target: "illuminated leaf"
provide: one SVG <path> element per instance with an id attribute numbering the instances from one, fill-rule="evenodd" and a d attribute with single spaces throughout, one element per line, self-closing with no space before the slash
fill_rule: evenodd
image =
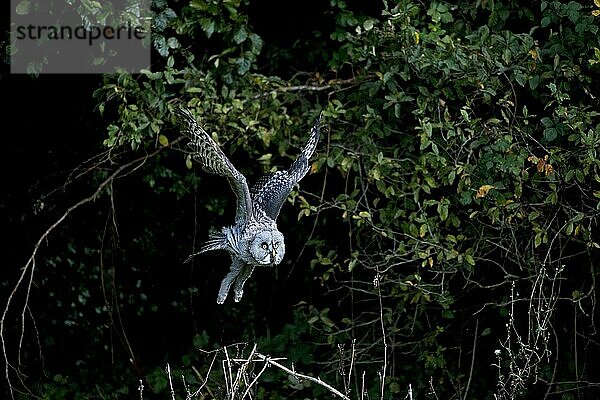
<path id="1" fill-rule="evenodd" d="M 272 158 L 272 153 L 266 153 L 259 157 L 258 160 L 259 162 L 268 163 Z"/>
<path id="2" fill-rule="evenodd" d="M 360 213 L 359 211 L 359 217 L 364 218 L 370 220 L 371 218 L 371 216 L 369 212 L 365 211 L 361 211 Z"/>
<path id="3" fill-rule="evenodd" d="M 298 215 L 298 221 L 304 216 L 309 216 L 310 214 L 310 209 L 306 208 L 303 209 L 302 208 Z"/>
<path id="4" fill-rule="evenodd" d="M 542 242 L 542 232 L 538 232 L 535 236 L 534 243 L 534 245 L 537 249 Z"/>
<path id="5" fill-rule="evenodd" d="M 438 204 L 437 210 L 441 220 L 444 221 L 448 218 L 448 206 L 447 204 L 439 203 Z"/>
<path id="6" fill-rule="evenodd" d="M 239 44 L 243 42 L 247 39 L 248 35 L 245 28 L 243 27 L 241 27 L 234 35 L 233 39 L 235 42 L 235 43 Z"/>
<path id="7" fill-rule="evenodd" d="M 348 271 L 351 272 L 354 268 L 356 265 L 357 261 L 358 260 L 354 259 L 353 260 L 352 259 L 348 265 Z"/>
<path id="8" fill-rule="evenodd" d="M 18 15 L 25 15 L 29 13 L 31 6 L 31 1 L 27 0 L 23 0 L 17 5 L 16 10 L 15 10 Z"/>
<path id="9" fill-rule="evenodd" d="M 159 134 L 158 140 L 161 145 L 165 147 L 169 145 L 169 141 L 167 137 L 166 136 L 161 134 L 160 136 Z"/>
<path id="10" fill-rule="evenodd" d="M 477 198 L 482 198 L 486 197 L 486 196 L 491 189 L 496 188 L 492 185 L 483 185 L 477 190 L 476 197 Z"/>
<path id="11" fill-rule="evenodd" d="M 310 173 L 311 174 L 318 172 L 318 161 L 317 163 L 316 161 L 311 164 Z"/>
<path id="12" fill-rule="evenodd" d="M 465 255 L 465 260 L 469 265 L 474 266 L 475 266 L 475 261 L 472 255 L 468 254 Z"/>
<path id="13" fill-rule="evenodd" d="M 534 49 L 530 49 L 528 53 L 534 60 L 538 58 L 538 54 L 536 50 Z"/>
<path id="14" fill-rule="evenodd" d="M 573 232 L 574 227 L 572 222 L 571 222 L 566 226 L 566 230 L 565 230 L 567 235 L 571 235 Z"/>

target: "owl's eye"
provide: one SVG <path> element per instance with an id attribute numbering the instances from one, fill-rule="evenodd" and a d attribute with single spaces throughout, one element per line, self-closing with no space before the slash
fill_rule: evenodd
<path id="1" fill-rule="evenodd" d="M 278 241 L 277 243 L 276 241 L 273 245 L 274 249 L 277 249 L 279 245 Z"/>
<path id="2" fill-rule="evenodd" d="M 266 242 L 264 242 L 261 244 L 261 248 L 265 250 L 269 249 L 268 248 L 268 246 Z"/>

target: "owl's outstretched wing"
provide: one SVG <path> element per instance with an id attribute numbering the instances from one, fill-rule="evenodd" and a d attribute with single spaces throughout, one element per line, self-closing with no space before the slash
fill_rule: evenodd
<path id="1" fill-rule="evenodd" d="M 185 126 L 183 132 L 190 140 L 188 146 L 193 150 L 193 159 L 201 164 L 204 171 L 214 174 L 226 177 L 237 197 L 236 223 L 244 223 L 252 213 L 251 198 L 246 178 L 235 168 L 215 142 L 201 126 L 199 126 L 193 114 L 188 109 L 180 108 L 177 113 L 183 118 Z"/>
<path id="2" fill-rule="evenodd" d="M 310 168 L 309 160 L 316 150 L 320 135 L 321 114 L 317 119 L 313 127 L 309 138 L 305 146 L 297 159 L 293 162 L 288 170 L 267 174 L 258 180 L 251 190 L 251 194 L 254 206 L 257 207 L 275 221 L 285 200 L 293 188 L 306 174 Z"/>

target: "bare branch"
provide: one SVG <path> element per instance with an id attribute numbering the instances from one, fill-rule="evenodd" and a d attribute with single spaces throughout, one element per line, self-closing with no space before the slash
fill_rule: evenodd
<path id="1" fill-rule="evenodd" d="M 300 380 L 305 379 L 321 386 L 325 388 L 335 395 L 341 398 L 347 400 L 351 399 L 330 385 L 323 381 L 319 378 L 314 378 L 314 377 L 297 372 L 288 368 L 267 356 L 261 354 L 257 352 L 256 357 L 261 360 L 268 364 L 272 365 L 293 376 Z"/>
<path id="2" fill-rule="evenodd" d="M 43 243 L 47 240 L 51 233 L 74 211 L 84 205 L 97 199 L 104 189 L 116 179 L 120 177 L 131 169 L 137 169 L 142 165 L 150 158 L 156 155 L 167 147 L 161 147 L 151 153 L 135 159 L 119 167 L 102 182 L 97 187 L 89 196 L 83 198 L 71 206 L 39 237 L 25 266 L 21 269 L 21 273 L 8 297 L 7 302 L 0 319 L 0 339 L 2 346 L 2 351 L 5 363 L 5 377 L 7 381 L 11 397 L 14 398 L 14 393 L 10 378 L 10 368 L 16 369 L 11 364 L 8 356 L 5 329 L 6 318 L 11 307 L 15 296 L 24 283 L 25 285 L 25 302 L 21 311 L 21 328 L 18 347 L 18 353 L 17 362 L 20 366 L 20 356 L 25 328 L 25 311 L 27 308 L 29 297 L 36 265 L 35 260 L 38 252 Z M 175 144 L 178 140 L 174 140 L 171 145 Z"/>

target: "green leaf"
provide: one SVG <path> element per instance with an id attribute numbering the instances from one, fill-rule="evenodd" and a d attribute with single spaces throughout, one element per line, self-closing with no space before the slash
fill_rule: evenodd
<path id="1" fill-rule="evenodd" d="M 215 21 L 207 18 L 208 19 L 201 19 L 200 21 L 200 25 L 202 29 L 205 33 L 208 39 L 209 38 L 213 35 L 213 34 L 215 30 Z"/>
<path id="2" fill-rule="evenodd" d="M 542 242 L 542 232 L 538 232 L 535 236 L 534 241 L 534 247 L 539 247 Z"/>
<path id="3" fill-rule="evenodd" d="M 233 39 L 236 44 L 240 44 L 244 42 L 247 39 L 248 35 L 245 28 L 243 27 L 240 28 L 240 29 L 236 31 L 233 37 Z"/>
<path id="4" fill-rule="evenodd" d="M 167 44 L 170 48 L 175 49 L 180 47 L 179 41 L 175 37 L 171 37 L 167 40 Z"/>
<path id="5" fill-rule="evenodd" d="M 365 219 L 371 220 L 371 216 L 369 212 L 367 211 L 360 211 L 358 215 L 362 218 Z"/>
<path id="6" fill-rule="evenodd" d="M 543 17 L 540 23 L 540 26 L 543 28 L 548 26 L 551 22 L 551 17 L 547 16 L 546 16 L 544 17 Z"/>
<path id="7" fill-rule="evenodd" d="M 262 163 L 270 163 L 270 162 L 272 158 L 272 153 L 268 153 L 261 155 L 257 160 Z"/>
<path id="8" fill-rule="evenodd" d="M 518 84 L 522 87 L 524 87 L 526 82 L 526 78 L 525 75 L 519 72 L 515 74 L 515 79 Z"/>
<path id="9" fill-rule="evenodd" d="M 31 8 L 31 1 L 29 0 L 22 0 L 16 7 L 15 12 L 19 15 L 25 15 L 29 13 Z"/>
<path id="10" fill-rule="evenodd" d="M 251 64 L 249 60 L 245 58 L 238 58 L 236 61 L 237 67 L 238 65 L 237 71 L 239 75 L 243 75 L 247 73 L 250 70 Z"/>
<path id="11" fill-rule="evenodd" d="M 533 75 L 535 76 L 530 77 L 528 82 L 531 90 L 535 90 L 538 86 L 539 85 L 540 77 L 537 75 Z"/>
<path id="12" fill-rule="evenodd" d="M 448 218 L 448 206 L 447 204 L 439 203 L 438 204 L 437 210 L 441 220 L 444 221 Z"/>
<path id="13" fill-rule="evenodd" d="M 548 117 L 545 117 L 541 119 L 541 122 L 544 127 L 550 127 L 554 125 L 554 123 L 552 119 Z"/>
<path id="14" fill-rule="evenodd" d="M 301 209 L 298 215 L 297 219 L 298 221 L 304 216 L 309 216 L 310 214 L 310 209 L 306 208 L 302 209 Z"/>
<path id="15" fill-rule="evenodd" d="M 329 318 L 327 316 L 321 315 L 320 318 L 323 323 L 327 326 L 331 328 L 333 328 L 335 325 L 335 323 Z"/>
<path id="16" fill-rule="evenodd" d="M 574 227 L 573 222 L 569 222 L 566 227 L 565 231 L 567 235 L 571 235 L 573 232 Z"/>
<path id="17" fill-rule="evenodd" d="M 169 52 L 167 44 L 165 39 L 164 36 L 159 35 L 154 38 L 154 47 L 159 54 L 164 57 L 168 56 Z"/>
<path id="18" fill-rule="evenodd" d="M 557 137 L 558 134 L 556 129 L 552 127 L 553 128 L 548 128 L 544 130 L 544 139 L 546 142 L 550 142 L 554 141 Z"/>
<path id="19" fill-rule="evenodd" d="M 353 260 L 352 259 L 348 265 L 348 272 L 353 272 L 351 271 L 355 268 L 357 261 L 358 260 L 354 259 Z"/>
<path id="20" fill-rule="evenodd" d="M 461 108 L 460 111 L 461 115 L 466 122 L 470 122 L 470 118 L 467 111 L 463 108 Z"/>
<path id="21" fill-rule="evenodd" d="M 475 266 L 475 261 L 472 255 L 468 254 L 465 255 L 465 260 L 469 265 L 474 266 Z"/>
<path id="22" fill-rule="evenodd" d="M 557 204 L 558 200 L 557 192 L 553 191 L 549 193 L 550 194 L 546 197 L 545 202 L 548 204 Z"/>
<path id="23" fill-rule="evenodd" d="M 169 145 L 169 141 L 167 137 L 166 136 L 161 134 L 158 138 L 159 143 L 164 147 L 168 146 Z"/>

